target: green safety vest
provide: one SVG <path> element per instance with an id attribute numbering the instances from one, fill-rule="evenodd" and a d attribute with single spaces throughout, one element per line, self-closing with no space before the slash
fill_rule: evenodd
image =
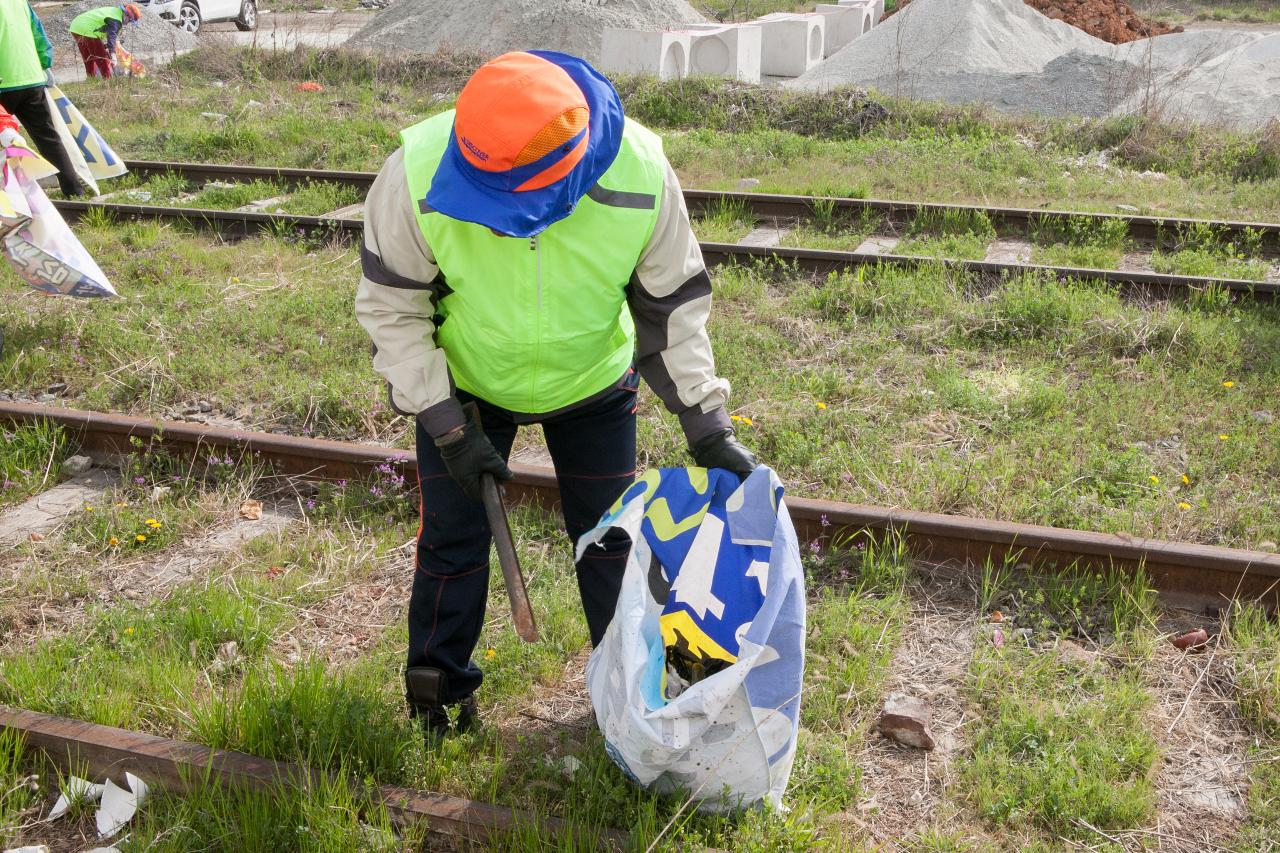
<path id="1" fill-rule="evenodd" d="M 33 35 L 32 13 L 25 0 L 0 0 L 0 90 L 14 89 L 44 84 L 45 76 Z"/>
<path id="2" fill-rule="evenodd" d="M 105 33 L 105 22 L 109 19 L 113 19 L 123 24 L 124 16 L 123 10 L 119 6 L 97 8 L 85 12 L 74 18 L 70 25 L 69 30 L 72 34 L 87 37 L 103 37 Z"/>
<path id="3" fill-rule="evenodd" d="M 453 110 L 432 117 L 402 132 L 407 182 L 417 220 L 447 285 L 436 306 L 443 319 L 436 332 L 436 343 L 443 349 L 456 386 L 493 404 L 515 412 L 541 414 L 565 408 L 608 388 L 626 372 L 634 357 L 635 333 L 625 291 L 656 223 L 665 180 L 665 162 L 659 137 L 627 119 L 619 155 L 597 184 L 569 215 L 532 239 L 500 237 L 484 226 L 452 219 L 430 209 L 424 200 L 453 131 Z"/>

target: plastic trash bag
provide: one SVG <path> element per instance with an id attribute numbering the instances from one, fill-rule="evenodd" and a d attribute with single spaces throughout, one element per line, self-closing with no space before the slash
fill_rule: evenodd
<path id="1" fill-rule="evenodd" d="M 123 161 L 69 100 L 59 87 L 52 85 L 45 89 L 51 112 L 55 118 L 54 125 L 79 178 L 92 189 L 95 195 L 100 193 L 97 181 L 120 176 L 128 172 Z"/>
<path id="2" fill-rule="evenodd" d="M 0 188 L 5 201 L 0 206 L 14 211 L 23 220 L 3 234 L 4 252 L 17 273 L 32 287 L 44 293 L 86 297 L 110 297 L 118 295 L 105 275 L 75 236 L 34 179 L 25 172 L 28 164 L 37 166 L 43 162 L 29 150 L 15 144 L 5 149 Z"/>
<path id="3" fill-rule="evenodd" d="M 636 782 L 660 793 L 686 789 L 701 809 L 714 811 L 760 803 L 781 804 L 795 755 L 804 659 L 805 599 L 799 549 L 777 476 L 762 466 L 744 481 L 724 470 L 694 468 L 651 471 L 631 485 L 598 526 L 578 540 L 579 557 L 614 527 L 627 531 L 633 543 L 613 621 L 587 664 L 587 685 L 609 756 Z"/>

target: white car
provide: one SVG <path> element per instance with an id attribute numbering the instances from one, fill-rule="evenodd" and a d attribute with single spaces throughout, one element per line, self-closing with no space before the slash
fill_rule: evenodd
<path id="1" fill-rule="evenodd" d="M 140 7 L 192 34 L 197 33 L 203 24 L 230 21 L 241 31 L 255 30 L 257 23 L 256 0 L 135 0 Z"/>

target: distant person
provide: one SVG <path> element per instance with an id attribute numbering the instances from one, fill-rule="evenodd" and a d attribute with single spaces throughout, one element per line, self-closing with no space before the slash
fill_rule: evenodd
<path id="1" fill-rule="evenodd" d="M 43 157 L 58 169 L 59 185 L 65 197 L 76 197 L 86 193 L 76 176 L 74 168 L 58 134 L 45 90 L 46 86 L 52 84 L 52 48 L 40 22 L 26 0 L 0 0 L 0 105 L 17 119 L 26 131 L 25 135 Z"/>
<path id="2" fill-rule="evenodd" d="M 125 24 L 137 23 L 141 16 L 141 9 L 134 2 L 119 6 L 100 7 L 82 13 L 72 20 L 69 29 L 74 38 L 85 65 L 86 72 L 90 77 L 111 78 L 113 74 L 118 37 Z"/>

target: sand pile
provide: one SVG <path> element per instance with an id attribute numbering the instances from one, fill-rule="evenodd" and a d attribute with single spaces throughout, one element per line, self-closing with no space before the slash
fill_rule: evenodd
<path id="1" fill-rule="evenodd" d="M 1037 111 L 1055 115 L 1086 110 L 1086 114 L 1104 114 L 1131 91 L 1126 87 L 1116 88 L 1108 81 L 1118 70 L 1133 71 L 1131 66 L 1113 59 L 1115 47 L 1072 26 L 1045 17 L 1019 0 L 917 0 L 792 83 L 796 87 L 820 90 L 853 83 L 896 96 L 961 103 L 983 101 L 1014 112 Z"/>
<path id="2" fill-rule="evenodd" d="M 1260 38 L 1255 38 L 1207 61 L 1166 70 L 1115 110 L 1117 114 L 1140 113 L 1149 114 L 1171 122 L 1219 124 L 1244 128 L 1261 126 L 1272 120 L 1280 120 L 1280 33 Z"/>
<path id="3" fill-rule="evenodd" d="M 1023 0 L 1026 4 L 1050 18 L 1063 21 L 1097 38 L 1116 44 L 1128 43 L 1134 40 L 1162 34 L 1183 32 L 1183 27 L 1173 28 L 1142 18 L 1127 5 L 1119 0 Z M 898 10 L 908 5 L 914 0 L 902 0 L 898 4 Z"/>
<path id="4" fill-rule="evenodd" d="M 1275 36 L 1263 39 L 1258 34 L 1207 30 L 1164 35 L 1114 45 L 1060 21 L 1050 19 L 1019 0 L 917 0 L 789 85 L 819 91 L 839 85 L 860 85 L 889 95 L 958 103 L 983 102 L 1009 113 L 1100 117 L 1131 112 L 1161 97 L 1191 120 L 1256 127 L 1275 115 L 1274 98 L 1280 95 L 1276 82 L 1280 61 L 1267 62 Z"/>
<path id="5" fill-rule="evenodd" d="M 1145 20 L 1124 3 L 1117 0 L 1024 0 L 1027 4 L 1048 17 L 1063 21 L 1107 42 L 1121 44 L 1148 37 L 1183 31 L 1181 27 L 1173 28 L 1154 22 Z"/>
<path id="6" fill-rule="evenodd" d="M 143 59 L 159 56 L 171 56 L 194 49 L 200 45 L 199 38 L 161 19 L 157 15 L 144 11 L 139 21 L 123 28 L 120 40 L 127 50 Z M 58 66 L 73 61 L 79 63 L 79 54 L 73 38 L 68 30 L 72 20 L 82 12 L 108 5 L 104 0 L 85 0 L 85 1 L 53 10 L 41 16 L 41 22 L 53 46 L 55 62 Z"/>
<path id="7" fill-rule="evenodd" d="M 577 55 L 594 62 L 599 59 L 603 31 L 608 28 L 657 29 L 706 20 L 684 0 L 400 0 L 379 14 L 348 42 L 349 46 L 375 48 L 382 51 L 433 53 L 443 49 L 489 56 L 518 49 L 553 49 Z"/>

